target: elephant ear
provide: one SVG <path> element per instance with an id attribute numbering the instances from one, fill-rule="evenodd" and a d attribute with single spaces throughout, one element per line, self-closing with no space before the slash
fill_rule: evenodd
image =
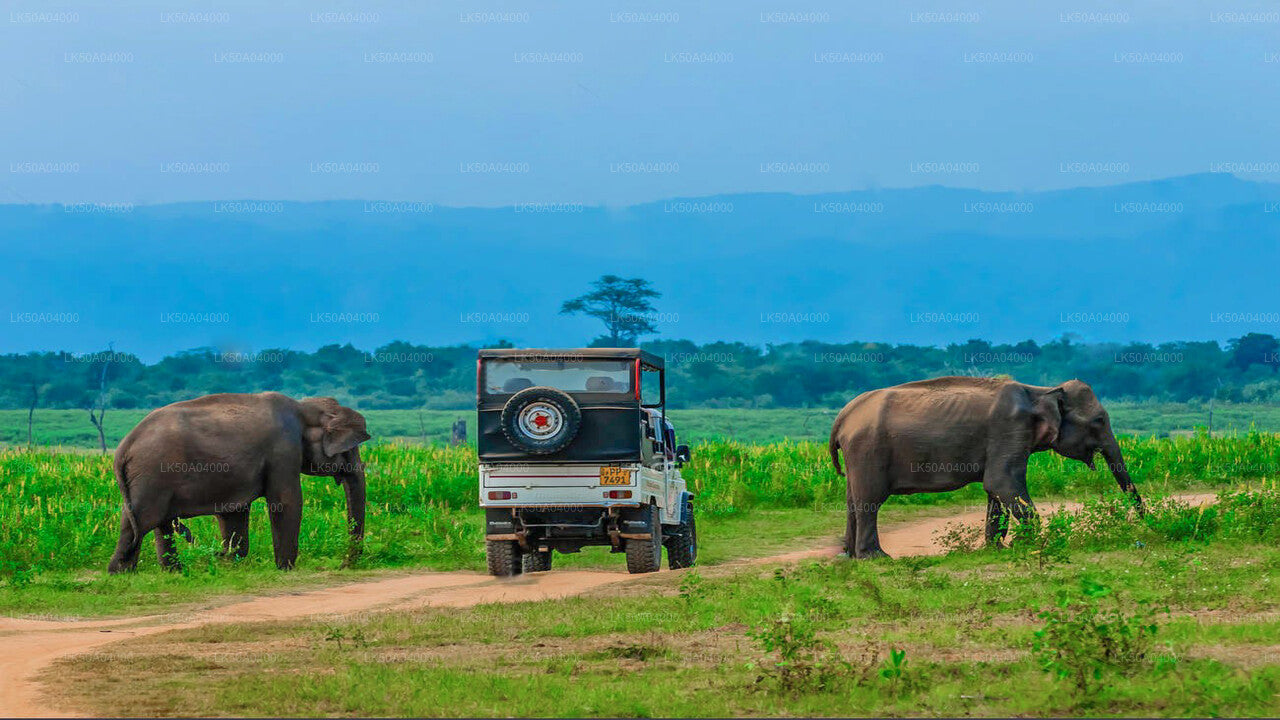
<path id="1" fill-rule="evenodd" d="M 366 426 L 363 416 L 352 409 L 340 406 L 337 413 L 326 413 L 323 418 L 324 435 L 322 443 L 325 454 L 332 457 L 346 452 L 372 437 L 366 432 Z"/>
<path id="2" fill-rule="evenodd" d="M 1065 392 L 1060 386 L 1045 393 L 1039 398 L 1034 401 L 1032 413 L 1033 423 L 1033 448 L 1046 448 L 1051 446 L 1057 439 L 1062 420 L 1063 404 L 1065 397 Z"/>
<path id="3" fill-rule="evenodd" d="M 334 457 L 350 450 L 371 437 L 367 432 L 365 419 L 360 413 L 341 405 L 333 397 L 307 398 L 304 403 L 317 413 L 316 423 L 322 431 L 321 445 L 325 456 Z"/>

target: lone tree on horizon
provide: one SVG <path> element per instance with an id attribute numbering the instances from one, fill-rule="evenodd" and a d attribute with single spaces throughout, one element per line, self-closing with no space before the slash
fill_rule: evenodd
<path id="1" fill-rule="evenodd" d="M 560 314 L 584 314 L 599 319 L 605 324 L 607 332 L 593 341 L 592 346 L 623 347 L 636 346 L 639 336 L 659 333 L 653 322 L 654 308 L 650 301 L 661 296 L 660 292 L 653 289 L 649 281 L 639 278 L 624 278 L 614 275 L 605 275 L 592 284 L 590 292 L 564 302 Z"/>

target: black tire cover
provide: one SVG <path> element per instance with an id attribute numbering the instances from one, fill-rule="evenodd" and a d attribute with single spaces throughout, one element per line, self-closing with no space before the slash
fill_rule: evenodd
<path id="1" fill-rule="evenodd" d="M 507 401 L 502 410 L 500 422 L 503 433 L 509 442 L 518 449 L 531 454 L 544 455 L 557 452 L 567 447 L 577 435 L 581 425 L 581 409 L 571 396 L 558 389 L 542 386 L 535 386 L 517 392 Z M 538 430 L 546 426 L 545 434 Z"/>

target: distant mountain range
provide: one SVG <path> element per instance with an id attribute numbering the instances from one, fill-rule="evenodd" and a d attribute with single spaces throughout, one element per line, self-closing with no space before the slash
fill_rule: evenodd
<path id="1" fill-rule="evenodd" d="M 0 353 L 53 348 L 84 352 L 114 344 L 149 359 L 185 348 L 214 345 L 228 349 L 312 348 L 335 341 L 370 348 L 394 339 L 433 345 L 510 340 L 521 345 L 578 345 L 599 333 L 595 321 L 558 315 L 559 305 L 604 272 L 650 279 L 662 293 L 656 318 L 663 337 L 753 342 L 869 340 L 937 344 L 978 337 L 996 341 L 1045 340 L 1072 332 L 1087 340 L 1228 339 L 1251 331 L 1280 332 L 1280 185 L 1248 181 L 1226 174 L 1200 174 L 1165 180 L 1048 192 L 998 193 L 933 186 L 813 195 L 751 194 L 688 198 L 617 208 L 562 205 L 468 208 L 362 201 L 283 203 L 257 201 L 145 206 L 0 205 L 0 255 L 8 282 L 0 284 Z"/>

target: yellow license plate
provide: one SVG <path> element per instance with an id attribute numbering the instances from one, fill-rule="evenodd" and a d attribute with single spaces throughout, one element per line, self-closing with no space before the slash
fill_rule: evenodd
<path id="1" fill-rule="evenodd" d="M 629 485 L 631 482 L 631 470 L 627 468 L 617 467 L 602 467 L 600 470 L 600 485 L 604 486 L 613 485 Z"/>

